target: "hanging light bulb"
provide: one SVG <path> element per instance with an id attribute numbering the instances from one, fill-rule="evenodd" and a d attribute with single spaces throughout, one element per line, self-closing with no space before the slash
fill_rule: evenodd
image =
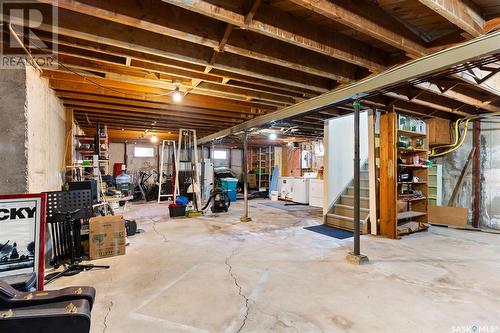
<path id="1" fill-rule="evenodd" d="M 151 142 L 153 143 L 157 143 L 159 141 L 157 136 L 155 135 L 153 135 L 150 139 Z"/>
<path id="2" fill-rule="evenodd" d="M 269 139 L 272 140 L 276 140 L 277 138 L 277 134 L 274 132 L 273 132 L 269 134 Z"/>
<path id="3" fill-rule="evenodd" d="M 173 97 L 173 101 L 176 102 L 181 102 L 183 97 L 180 91 L 180 88 L 177 86 L 175 89 L 175 90 L 172 97 Z"/>

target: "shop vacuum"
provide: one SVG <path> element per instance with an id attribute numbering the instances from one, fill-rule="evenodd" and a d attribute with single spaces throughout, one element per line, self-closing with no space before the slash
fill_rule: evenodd
<path id="1" fill-rule="evenodd" d="M 203 208 L 202 207 L 202 211 L 205 211 L 210 204 L 211 203 L 212 203 L 211 207 L 211 211 L 214 213 L 228 212 L 228 210 L 230 206 L 230 202 L 231 202 L 228 194 L 222 188 L 218 187 L 217 187 L 210 192 L 210 196 L 207 202 Z"/>

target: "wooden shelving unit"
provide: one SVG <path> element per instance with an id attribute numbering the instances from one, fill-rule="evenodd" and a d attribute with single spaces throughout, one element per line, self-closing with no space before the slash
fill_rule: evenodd
<path id="1" fill-rule="evenodd" d="M 83 177 L 93 177 L 93 155 L 99 155 L 99 164 L 102 175 L 109 174 L 109 139 L 106 126 L 105 126 L 98 138 L 99 144 L 96 143 L 97 139 L 96 135 L 75 135 L 75 145 L 76 159 L 79 160 L 90 161 L 90 166 L 81 167 L 83 170 Z"/>
<path id="2" fill-rule="evenodd" d="M 252 148 L 250 151 L 250 161 L 249 170 L 254 170 L 255 168 L 259 168 L 261 172 L 257 174 L 257 184 L 259 188 L 269 189 L 271 174 L 273 169 L 274 163 L 274 150 L 272 146 L 265 147 Z"/>
<path id="3" fill-rule="evenodd" d="M 421 165 L 419 161 L 428 159 L 428 141 L 427 134 L 398 128 L 398 115 L 393 109 L 381 116 L 380 126 L 381 154 L 380 190 L 380 233 L 389 238 L 397 238 L 403 235 L 428 229 L 428 218 L 427 214 L 428 196 L 429 166 Z M 401 173 L 411 174 L 411 179 L 398 179 Z M 399 141 L 405 141 L 409 147 L 400 147 Z"/>

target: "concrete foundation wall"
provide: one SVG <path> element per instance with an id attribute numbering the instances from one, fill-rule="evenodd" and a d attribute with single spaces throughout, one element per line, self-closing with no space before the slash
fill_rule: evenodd
<path id="1" fill-rule="evenodd" d="M 242 157 L 243 151 L 239 149 L 232 149 L 231 152 L 231 170 L 235 172 L 236 173 L 238 177 L 240 177 L 242 173 Z"/>
<path id="2" fill-rule="evenodd" d="M 60 190 L 63 180 L 61 175 L 64 170 L 64 159 L 66 139 L 66 118 L 64 106 L 56 96 L 53 90 L 49 88 L 48 80 L 40 77 L 39 73 L 33 68 L 28 66 L 26 69 L 26 83 L 27 137 L 28 175 L 28 192 L 33 193 L 49 191 Z"/>
<path id="3" fill-rule="evenodd" d="M 1 194 L 26 193 L 35 193 L 60 189 L 62 183 L 61 172 L 63 168 L 63 164 L 65 145 L 65 111 L 62 104 L 49 87 L 47 79 L 41 78 L 36 70 L 29 66 L 24 69 L 5 69 L 0 71 L 0 113 L 2 117 L 0 124 L 0 152 L 3 157 L 0 169 L 0 180 L 2 184 Z"/>
<path id="4" fill-rule="evenodd" d="M 483 121 L 481 125 L 481 136 L 482 162 L 482 175 L 481 179 L 482 185 L 482 196 L 481 225 L 500 230 L 500 123 L 490 123 Z"/>
<path id="5" fill-rule="evenodd" d="M 433 159 L 433 163 L 439 164 L 443 164 L 443 191 L 442 204 L 447 205 L 451 197 L 453 191 L 457 183 L 461 173 L 465 165 L 472 148 L 472 125 L 469 125 L 469 133 L 463 145 L 455 151 L 440 158 Z M 470 212 L 472 206 L 472 164 L 464 179 L 462 185 L 457 194 L 454 207 L 468 208 Z"/>
<path id="6" fill-rule="evenodd" d="M 158 156 L 158 146 L 156 145 L 144 143 L 138 144 L 137 145 L 127 144 L 127 173 L 134 176 L 140 171 L 145 171 L 150 173 L 157 169 L 158 159 L 157 154 Z M 154 157 L 134 157 L 134 147 L 143 147 L 154 148 Z"/>
<path id="7" fill-rule="evenodd" d="M 26 112 L 25 108 L 26 84 L 26 73 L 24 69 L 4 69 L 0 71 L 0 113 L 2 121 L 0 121 L 0 154 L 2 157 L 2 162 L 0 168 L 0 181 L 2 185 L 0 190 L 0 194 L 14 194 L 27 192 L 27 168 L 28 162 L 25 148 L 26 142 Z"/>
<path id="8" fill-rule="evenodd" d="M 125 145 L 124 143 L 110 143 L 109 146 L 109 159 L 110 173 L 114 172 L 113 171 L 114 165 L 116 163 L 124 163 Z"/>
<path id="9" fill-rule="evenodd" d="M 483 121 L 481 126 L 481 209 L 480 226 L 500 230 L 500 123 L 491 123 Z M 456 185 L 461 172 L 465 165 L 470 152 L 472 148 L 472 124 L 469 127 L 469 133 L 463 145 L 458 150 L 443 157 L 435 159 L 434 162 L 443 165 L 443 205 L 447 205 L 449 200 Z M 469 209 L 469 224 L 472 220 L 472 202 L 473 198 L 472 187 L 472 164 L 465 177 L 462 185 L 458 191 L 455 206 Z"/>

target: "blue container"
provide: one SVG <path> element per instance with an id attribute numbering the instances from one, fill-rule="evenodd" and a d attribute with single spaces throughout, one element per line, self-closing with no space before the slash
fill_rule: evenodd
<path id="1" fill-rule="evenodd" d="M 233 202 L 237 200 L 237 192 L 232 190 L 228 190 L 226 191 L 228 195 L 231 202 Z"/>
<path id="2" fill-rule="evenodd" d="M 233 202 L 237 200 L 237 187 L 238 179 L 234 178 L 222 178 L 221 181 L 221 185 L 223 190 L 226 191 L 229 197 L 231 202 Z"/>
<path id="3" fill-rule="evenodd" d="M 174 202 L 178 205 L 185 206 L 189 203 L 189 199 L 187 197 L 183 196 L 177 196 L 176 198 L 176 202 Z"/>

